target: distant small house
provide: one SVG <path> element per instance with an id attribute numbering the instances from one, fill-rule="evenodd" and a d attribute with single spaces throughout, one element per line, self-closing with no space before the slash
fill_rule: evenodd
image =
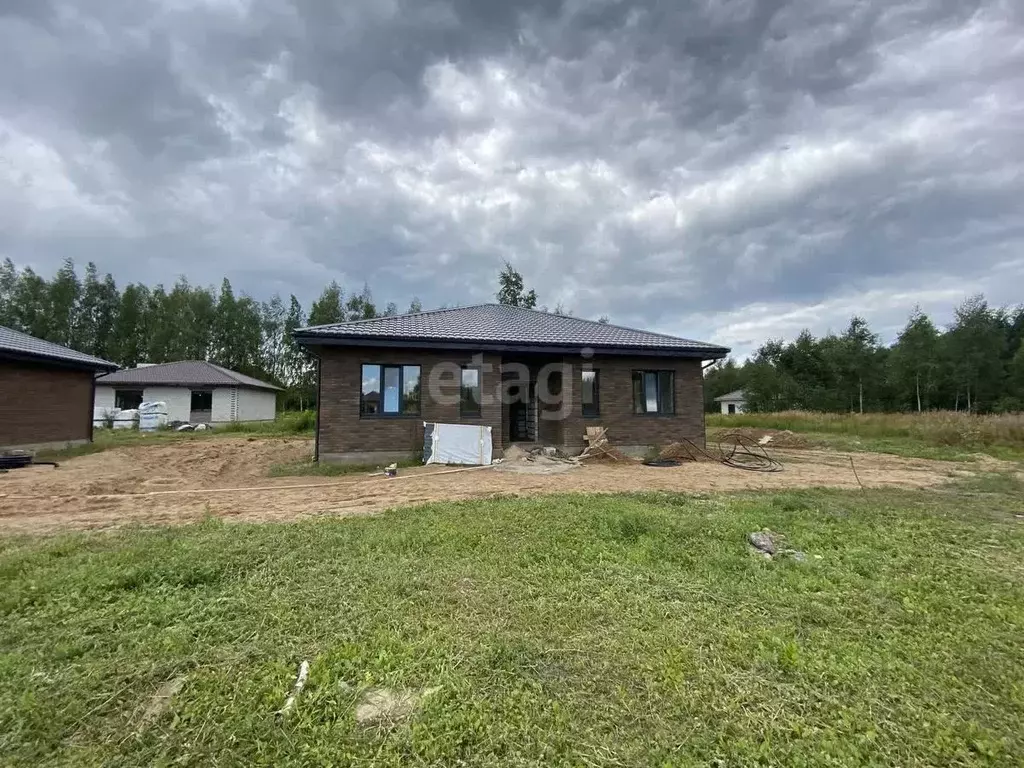
<path id="1" fill-rule="evenodd" d="M 275 418 L 278 387 L 205 361 L 181 361 L 126 369 L 96 378 L 96 410 L 135 409 L 143 402 L 166 402 L 168 421 L 215 424 L 239 421 L 244 422 L 269 421 Z"/>
<path id="2" fill-rule="evenodd" d="M 116 364 L 0 326 L 0 449 L 39 449 L 86 443 L 92 439 L 92 413 L 93 381 L 96 373 L 116 370 Z"/>
<path id="3" fill-rule="evenodd" d="M 721 404 L 721 414 L 735 414 L 744 413 L 746 409 L 746 400 L 744 390 L 737 390 L 713 399 L 716 402 Z"/>

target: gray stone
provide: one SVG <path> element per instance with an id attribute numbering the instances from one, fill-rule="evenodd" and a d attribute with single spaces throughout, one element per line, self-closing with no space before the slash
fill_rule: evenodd
<path id="1" fill-rule="evenodd" d="M 753 532 L 748 534 L 748 541 L 757 549 L 770 555 L 775 555 L 777 548 L 776 543 L 770 530 L 762 530 L 764 531 Z"/>

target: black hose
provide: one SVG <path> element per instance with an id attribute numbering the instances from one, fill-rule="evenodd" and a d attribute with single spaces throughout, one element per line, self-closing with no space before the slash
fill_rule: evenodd
<path id="1" fill-rule="evenodd" d="M 782 463 L 770 456 L 763 446 L 736 432 L 721 436 L 720 440 L 731 440 L 732 444 L 727 449 L 720 444 L 714 449 L 703 448 L 685 437 L 677 443 L 689 453 L 688 458 L 693 461 L 704 459 L 721 463 L 726 466 L 749 471 L 768 472 L 776 472 L 784 470 Z"/>

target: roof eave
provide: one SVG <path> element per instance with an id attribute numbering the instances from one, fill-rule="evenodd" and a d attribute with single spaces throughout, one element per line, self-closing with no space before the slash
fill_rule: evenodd
<path id="1" fill-rule="evenodd" d="M 693 358 L 708 360 L 725 358 L 731 350 L 721 347 L 669 347 L 614 345 L 571 345 L 542 342 L 500 342 L 473 340 L 362 336 L 347 335 L 343 336 L 330 336 L 315 334 L 304 334 L 296 332 L 293 337 L 298 344 L 309 347 L 373 347 L 458 350 L 465 351 L 520 352 L 578 355 L 584 349 L 592 350 L 596 354 L 623 356 L 643 356 Z"/>
<path id="2" fill-rule="evenodd" d="M 63 368 L 86 371 L 110 373 L 118 370 L 119 366 L 113 362 L 97 360 L 92 362 L 70 359 L 42 354 L 2 349 L 0 353 L 0 359 L 11 360 L 21 362 L 31 362 L 45 364 Z"/>
<path id="3" fill-rule="evenodd" d="M 283 388 L 268 384 L 260 386 L 238 382 L 233 383 L 219 382 L 214 383 L 201 381 L 189 382 L 145 381 L 117 380 L 110 380 L 105 375 L 97 378 L 96 385 L 116 387 L 116 386 L 141 388 L 150 387 L 169 387 L 194 388 L 198 387 L 210 389 L 219 388 L 235 388 L 270 391 L 283 391 Z"/>

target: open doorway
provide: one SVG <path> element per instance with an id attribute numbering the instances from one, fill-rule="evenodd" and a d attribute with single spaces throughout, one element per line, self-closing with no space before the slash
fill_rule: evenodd
<path id="1" fill-rule="evenodd" d="M 519 384 L 510 386 L 508 390 L 509 403 L 508 412 L 508 433 L 510 442 L 535 442 L 537 433 L 536 423 L 535 384 L 531 382 L 527 384 Z"/>
<path id="2" fill-rule="evenodd" d="M 212 418 L 212 390 L 192 390 L 190 401 L 190 422 L 194 424 L 197 423 L 210 423 Z"/>

